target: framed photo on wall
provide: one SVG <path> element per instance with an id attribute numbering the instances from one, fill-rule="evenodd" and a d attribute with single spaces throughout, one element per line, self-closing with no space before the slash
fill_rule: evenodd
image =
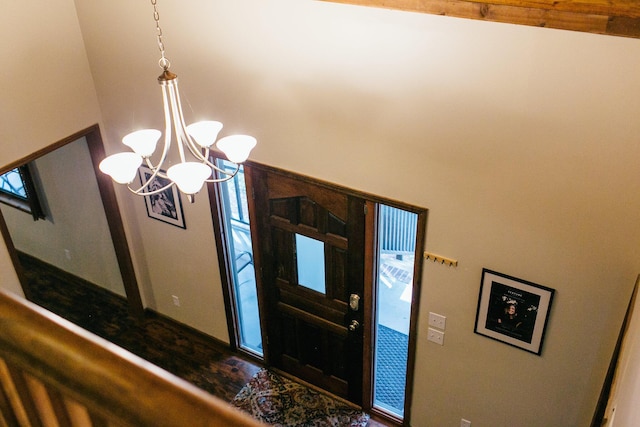
<path id="1" fill-rule="evenodd" d="M 475 333 L 491 338 L 536 354 L 540 356 L 546 327 L 554 294 L 553 289 L 483 268 L 475 327 Z"/>
<path id="2" fill-rule="evenodd" d="M 186 228 L 179 191 L 175 185 L 158 193 L 144 197 L 147 211 L 149 217 L 165 222 L 184 229 Z M 168 179 L 156 176 L 149 185 L 148 190 L 151 191 L 164 187 L 170 182 Z M 152 170 L 146 166 L 141 166 L 139 170 L 142 183 L 146 182 L 153 174 Z"/>

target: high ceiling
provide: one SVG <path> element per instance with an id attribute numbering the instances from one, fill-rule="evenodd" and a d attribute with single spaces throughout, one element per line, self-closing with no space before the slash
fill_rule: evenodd
<path id="1" fill-rule="evenodd" d="M 479 0 L 472 1 L 466 0 L 325 0 L 335 2 L 395 9 L 456 17 L 552 28 L 626 37 L 640 38 L 640 1 L 636 0 Z"/>

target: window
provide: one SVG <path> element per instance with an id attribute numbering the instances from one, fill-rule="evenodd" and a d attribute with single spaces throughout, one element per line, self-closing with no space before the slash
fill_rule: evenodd
<path id="1" fill-rule="evenodd" d="M 24 165 L 0 175 L 0 202 L 29 213 L 33 216 L 34 220 L 44 219 L 45 215 L 38 197 L 30 165 Z"/>
<path id="2" fill-rule="evenodd" d="M 27 200 L 27 196 L 23 180 L 20 173 L 20 169 L 16 168 L 0 176 L 0 189 L 4 192 L 14 196 L 23 200 Z"/>
<path id="3" fill-rule="evenodd" d="M 220 188 L 223 227 L 227 238 L 225 244 L 230 255 L 230 275 L 229 279 L 232 283 L 234 323 L 237 327 L 238 339 L 238 344 L 240 348 L 259 357 L 263 355 L 262 343 L 255 274 L 253 262 L 253 252 L 250 233 L 246 186 L 244 176 L 244 167 L 241 165 L 239 172 L 231 179 L 221 183 Z M 222 168 L 233 172 L 234 165 L 225 160 L 217 159 L 217 165 Z"/>
<path id="4" fill-rule="evenodd" d="M 298 278 L 298 284 L 318 292 L 324 294 L 326 290 L 325 285 L 325 252 L 324 243 L 315 239 L 298 234 L 295 235 L 296 247 L 296 254 Z"/>
<path id="5" fill-rule="evenodd" d="M 378 255 L 377 288 L 377 306 L 375 323 L 376 329 L 374 351 L 374 407 L 398 417 L 402 418 L 404 414 L 408 356 L 409 352 L 409 338 L 415 256 L 418 214 L 385 205 L 379 205 L 377 257 Z"/>

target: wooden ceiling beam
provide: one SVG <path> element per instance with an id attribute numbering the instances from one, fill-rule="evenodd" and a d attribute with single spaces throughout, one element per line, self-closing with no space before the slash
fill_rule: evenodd
<path id="1" fill-rule="evenodd" d="M 495 0 L 488 1 L 449 0 L 323 0 L 340 3 L 386 8 L 455 17 L 531 26 L 535 26 L 625 37 L 640 38 L 640 2 L 636 0 Z"/>
<path id="2" fill-rule="evenodd" d="M 632 17 L 640 17 L 640 3 L 636 0 L 497 0 L 487 1 L 479 0 L 471 1 L 478 3 L 492 3 L 498 5 L 512 6 L 519 7 L 562 11 L 586 14 L 610 15 Z"/>

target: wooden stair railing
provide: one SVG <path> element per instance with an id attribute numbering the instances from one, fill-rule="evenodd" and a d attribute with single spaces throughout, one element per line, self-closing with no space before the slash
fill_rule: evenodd
<path id="1" fill-rule="evenodd" d="M 179 378 L 27 301 L 0 291 L 0 427 L 79 426 L 154 426 L 257 426 L 261 424 L 228 404 Z"/>

